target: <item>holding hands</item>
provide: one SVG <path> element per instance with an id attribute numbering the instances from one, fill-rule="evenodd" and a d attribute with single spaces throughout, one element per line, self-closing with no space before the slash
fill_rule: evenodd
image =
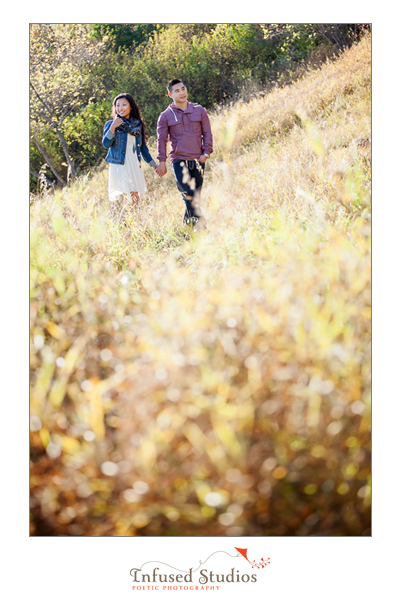
<path id="1" fill-rule="evenodd" d="M 164 176 L 167 172 L 166 163 L 161 161 L 155 169 L 156 172 L 159 176 L 160 177 Z"/>

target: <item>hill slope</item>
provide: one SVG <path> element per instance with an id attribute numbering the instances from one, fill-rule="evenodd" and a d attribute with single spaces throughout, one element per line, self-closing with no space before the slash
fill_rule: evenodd
<path id="1" fill-rule="evenodd" d="M 199 236 L 182 229 L 183 206 L 170 171 L 162 181 L 146 170 L 149 193 L 123 229 L 109 213 L 106 166 L 59 193 L 35 199 L 32 205 L 31 259 L 32 401 L 32 533 L 42 535 L 369 535 L 370 517 L 370 43 L 368 36 L 334 62 L 325 65 L 294 84 L 220 110 L 211 115 L 216 149 L 206 172 L 203 200 L 209 229 Z"/>

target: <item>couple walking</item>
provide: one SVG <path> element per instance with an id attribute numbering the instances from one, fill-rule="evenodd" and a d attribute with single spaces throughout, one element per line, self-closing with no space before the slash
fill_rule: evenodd
<path id="1" fill-rule="evenodd" d="M 154 161 L 146 144 L 147 138 L 145 123 L 139 108 L 131 95 L 126 93 L 119 94 L 113 101 L 112 114 L 113 119 L 105 124 L 103 135 L 103 145 L 108 151 L 105 160 L 110 164 L 109 177 L 109 197 L 111 201 L 122 194 L 128 199 L 120 216 L 123 216 L 131 198 L 133 206 L 138 205 L 140 195 L 147 191 L 145 179 L 141 167 L 141 157 L 161 177 L 167 173 L 167 141 L 172 146 L 169 155 L 177 186 L 185 203 L 184 223 L 204 225 L 204 219 L 200 206 L 200 195 L 203 182 L 205 164 L 213 149 L 211 126 L 206 110 L 197 103 L 192 103 L 187 100 L 187 88 L 180 79 L 172 79 L 167 86 L 169 96 L 174 101 L 160 114 L 157 124 L 157 157 L 159 164 Z"/>

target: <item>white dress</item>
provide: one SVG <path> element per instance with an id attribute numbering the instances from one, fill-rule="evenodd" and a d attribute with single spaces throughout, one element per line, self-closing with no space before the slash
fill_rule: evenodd
<path id="1" fill-rule="evenodd" d="M 144 175 L 136 153 L 136 140 L 135 136 L 127 134 L 127 143 L 125 161 L 124 165 L 114 164 L 109 164 L 109 177 L 108 192 L 110 201 L 115 201 L 122 194 L 127 194 L 129 199 L 131 190 L 140 194 L 146 194 L 147 188 Z"/>

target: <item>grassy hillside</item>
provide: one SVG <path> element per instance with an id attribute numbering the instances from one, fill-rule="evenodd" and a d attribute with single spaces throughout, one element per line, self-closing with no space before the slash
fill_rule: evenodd
<path id="1" fill-rule="evenodd" d="M 119 226 L 107 199 L 107 165 L 91 173 L 67 189 L 31 200 L 31 383 L 31 501 L 32 535 L 370 535 L 370 40 L 368 36 L 335 61 L 309 73 L 293 85 L 216 110 L 211 116 L 216 149 L 207 166 L 202 203 L 209 227 L 199 235 L 182 228 L 183 203 L 174 185 L 171 169 L 162 181 L 144 166 L 149 192 L 128 219 L 128 227 Z"/>

